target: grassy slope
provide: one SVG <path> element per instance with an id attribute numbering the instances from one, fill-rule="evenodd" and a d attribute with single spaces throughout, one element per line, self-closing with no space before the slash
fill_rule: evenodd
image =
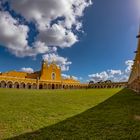
<path id="1" fill-rule="evenodd" d="M 30 133 L 26 133 L 14 138 L 10 139 L 11 140 L 44 140 L 140 140 L 140 95 L 136 95 L 133 91 L 126 89 L 124 89 L 107 100 L 96 106 L 84 112 L 73 117 L 67 119 L 61 122 L 55 124 Z"/>
<path id="2" fill-rule="evenodd" d="M 35 131 L 41 128 L 45 128 L 51 126 L 49 125 L 55 124 L 68 118 L 78 114 L 102 102 L 113 95 L 119 91 L 118 89 L 113 89 L 91 90 L 75 90 L 49 91 L 43 90 L 39 91 L 35 90 L 27 90 L 5 89 L 0 89 L 0 139 L 5 138 L 12 137 L 16 135 L 22 134 L 22 133 Z M 44 136 L 42 133 L 42 139 L 47 136 Z M 61 137 L 63 131 L 60 136 Z"/>

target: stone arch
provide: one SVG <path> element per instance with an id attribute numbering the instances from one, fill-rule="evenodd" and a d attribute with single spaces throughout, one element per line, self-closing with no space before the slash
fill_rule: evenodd
<path id="1" fill-rule="evenodd" d="M 64 86 L 67 88 L 65 89 L 68 89 L 68 85 Z"/>
<path id="2" fill-rule="evenodd" d="M 10 81 L 8 81 L 7 86 L 7 88 L 13 88 L 13 83 Z"/>
<path id="3" fill-rule="evenodd" d="M 45 89 L 49 88 L 48 87 L 47 84 L 44 84 L 43 87 Z"/>
<path id="4" fill-rule="evenodd" d="M 63 88 L 62 87 L 61 83 L 60 85 L 59 83 L 59 89 Z"/>
<path id="5" fill-rule="evenodd" d="M 43 84 L 39 84 L 39 89 L 43 89 Z"/>
<path id="6" fill-rule="evenodd" d="M 122 85 L 119 85 L 119 88 L 122 88 Z"/>
<path id="7" fill-rule="evenodd" d="M 20 88 L 24 89 L 25 87 L 26 89 L 26 85 L 23 81 L 20 85 Z"/>
<path id="8" fill-rule="evenodd" d="M 67 85 L 67 89 L 70 89 L 70 85 Z"/>
<path id="9" fill-rule="evenodd" d="M 14 84 L 14 88 L 15 88 L 19 89 L 20 87 L 18 82 L 15 82 Z"/>
<path id="10" fill-rule="evenodd" d="M 5 81 L 1 81 L 0 84 L 1 82 L 1 88 L 6 88 L 6 82 Z"/>
<path id="11" fill-rule="evenodd" d="M 55 86 L 55 89 L 59 89 L 59 85 L 57 83 Z"/>
<path id="12" fill-rule="evenodd" d="M 52 89 L 55 89 L 56 88 L 55 84 L 52 84 Z"/>
<path id="13" fill-rule="evenodd" d="M 48 89 L 51 89 L 51 84 L 48 84 Z"/>
<path id="14" fill-rule="evenodd" d="M 31 89 L 32 87 L 31 83 L 27 83 L 26 87 L 28 88 L 26 89 Z"/>
<path id="15" fill-rule="evenodd" d="M 37 84 L 35 83 L 33 83 L 31 87 L 33 88 L 31 89 L 37 89 Z"/>
<path id="16" fill-rule="evenodd" d="M 111 88 L 110 84 L 109 86 L 108 84 L 107 88 Z"/>

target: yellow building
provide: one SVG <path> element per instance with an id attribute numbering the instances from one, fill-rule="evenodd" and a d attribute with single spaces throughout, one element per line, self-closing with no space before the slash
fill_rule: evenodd
<path id="1" fill-rule="evenodd" d="M 80 82 L 79 81 L 72 78 L 73 77 L 65 79 L 61 77 L 61 68 L 58 66 L 53 62 L 50 64 L 47 63 L 47 61 L 42 61 L 42 66 L 40 71 L 37 71 L 32 73 L 13 71 L 5 72 L 0 74 L 0 87 L 3 88 L 20 88 L 25 89 L 23 88 L 30 89 L 69 89 L 84 88 L 88 85 L 85 84 L 80 84 Z"/>

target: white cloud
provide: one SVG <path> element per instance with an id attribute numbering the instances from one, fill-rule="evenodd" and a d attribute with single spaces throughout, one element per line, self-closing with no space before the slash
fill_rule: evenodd
<path id="1" fill-rule="evenodd" d="M 58 46 L 62 48 L 69 47 L 71 47 L 74 43 L 78 41 L 77 38 L 76 34 L 75 36 L 74 33 L 69 30 L 65 30 L 67 29 L 62 26 L 63 25 L 54 24 L 53 26 L 43 31 L 41 31 L 38 37 L 38 39 L 42 41 L 43 42 L 44 42 L 49 46 Z"/>
<path id="2" fill-rule="evenodd" d="M 68 79 L 71 78 L 75 80 L 81 80 L 82 77 L 79 78 L 75 76 L 71 76 L 66 74 L 61 74 L 61 75 L 64 79 Z"/>
<path id="3" fill-rule="evenodd" d="M 90 78 L 96 82 L 103 80 L 104 81 L 108 79 L 109 78 L 107 73 L 108 72 L 104 71 L 103 72 L 89 75 Z"/>
<path id="4" fill-rule="evenodd" d="M 21 19 L 13 18 L 8 12 L 0 11 L 0 22 L 1 20 L 0 29 L 0 42 L 13 54 L 19 57 L 32 56 L 36 56 L 37 54 L 41 54 L 48 53 L 54 51 L 52 48 L 55 48 L 55 51 L 57 51 L 56 47 L 64 48 L 66 47 L 70 47 L 79 40 L 78 39 L 78 38 L 74 31 L 75 30 L 79 31 L 82 27 L 82 23 L 80 19 L 83 15 L 85 8 L 91 5 L 92 4 L 91 0 L 58 0 L 60 1 L 54 0 L 40 0 L 42 1 L 36 0 L 3 0 L 3 2 L 9 2 L 10 5 L 12 10 L 13 10 L 17 13 L 22 15 L 28 22 L 34 22 L 39 33 L 34 42 L 33 41 L 33 46 L 29 46 L 28 40 L 29 38 L 28 33 L 30 29 L 27 25 L 22 25 L 17 21 Z"/>
<path id="5" fill-rule="evenodd" d="M 70 75 L 65 74 L 61 74 L 61 76 L 65 79 L 69 79 L 70 77 Z"/>
<path id="6" fill-rule="evenodd" d="M 125 70 L 126 73 L 130 73 L 132 66 L 134 62 L 132 60 L 128 60 L 124 63 L 128 66 L 127 67 Z"/>
<path id="7" fill-rule="evenodd" d="M 28 20 L 32 20 L 36 22 L 41 30 L 43 29 L 43 30 L 50 26 L 51 22 L 56 19 L 60 17 L 63 17 L 63 20 L 58 21 L 66 27 L 70 29 L 73 24 L 77 25 L 75 24 L 79 21 L 77 21 L 77 17 L 81 17 L 83 14 L 85 8 L 92 4 L 91 0 L 59 0 L 59 2 L 56 0 L 40 0 L 42 1 L 34 0 L 21 0 L 23 1 L 15 0 L 4 0 L 6 1 L 10 1 L 13 9 L 18 12 L 22 15 Z"/>
<path id="8" fill-rule="evenodd" d="M 78 80 L 79 78 L 75 76 L 73 76 L 71 77 L 75 80 Z"/>
<path id="9" fill-rule="evenodd" d="M 131 71 L 131 67 L 133 63 L 133 62 L 132 60 L 128 60 L 125 62 L 126 68 L 123 70 L 113 70 L 113 69 L 101 72 L 102 73 L 97 73 L 89 75 L 88 75 L 91 81 L 92 80 L 95 82 L 109 80 L 111 80 L 115 82 L 123 81 L 127 81 L 129 77 Z"/>
<path id="10" fill-rule="evenodd" d="M 0 11 L 0 43 L 6 47 L 9 51 L 10 52 L 15 55 L 19 57 L 30 56 L 35 56 L 39 53 L 43 53 L 48 52 L 49 48 L 46 45 L 46 44 L 40 41 L 34 42 L 34 46 L 32 47 L 28 46 L 28 40 L 27 42 L 29 27 L 25 25 L 20 25 L 17 20 L 16 20 L 7 12 Z"/>
<path id="11" fill-rule="evenodd" d="M 27 43 L 28 43 L 26 39 L 27 39 L 28 35 L 27 34 L 28 30 L 29 30 L 27 26 L 23 25 L 19 25 L 17 21 L 10 16 L 8 12 L 1 12 L 0 10 L 0 23 L 1 21 L 0 26 L 0 41 L 4 46 L 5 44 L 7 48 L 13 52 L 15 51 L 16 54 L 17 51 L 21 51 L 26 49 Z"/>
<path id="12" fill-rule="evenodd" d="M 31 68 L 27 68 L 23 67 L 23 69 L 22 67 L 20 71 L 26 72 L 29 73 L 33 73 L 35 71 Z"/>
<path id="13" fill-rule="evenodd" d="M 111 74 L 109 75 L 116 75 L 114 74 L 121 75 L 122 74 L 121 70 L 111 70 L 113 69 L 107 71 Z"/>
<path id="14" fill-rule="evenodd" d="M 64 57 L 57 55 L 59 54 L 52 53 L 47 54 L 43 55 L 43 59 L 48 61 L 48 63 L 52 63 L 50 62 L 55 61 L 57 65 L 59 65 L 60 66 L 62 71 L 68 71 L 69 69 L 69 65 L 73 64 L 72 63 L 71 61 L 68 61 L 68 58 L 64 58 Z"/>

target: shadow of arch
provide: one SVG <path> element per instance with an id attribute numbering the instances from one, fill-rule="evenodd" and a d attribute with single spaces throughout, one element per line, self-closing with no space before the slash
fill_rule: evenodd
<path id="1" fill-rule="evenodd" d="M 20 88 L 25 89 L 26 87 L 26 85 L 23 81 L 20 85 Z"/>
<path id="2" fill-rule="evenodd" d="M 59 83 L 59 89 L 63 88 L 62 87 L 61 83 L 60 85 Z"/>
<path id="3" fill-rule="evenodd" d="M 27 83 L 26 87 L 28 88 L 26 89 L 31 89 L 32 87 L 31 83 Z"/>
<path id="4" fill-rule="evenodd" d="M 55 89 L 55 84 L 52 84 L 52 89 Z"/>
<path id="5" fill-rule="evenodd" d="M 111 88 L 110 84 L 109 86 L 108 84 L 107 88 Z"/>
<path id="6" fill-rule="evenodd" d="M 39 84 L 39 89 L 43 89 L 43 84 Z"/>
<path id="7" fill-rule="evenodd" d="M 35 83 L 33 83 L 31 87 L 33 89 L 37 89 L 37 84 Z"/>
<path id="8" fill-rule="evenodd" d="M 59 89 L 58 83 L 57 85 L 56 83 L 55 89 Z"/>
<path id="9" fill-rule="evenodd" d="M 1 88 L 6 88 L 6 82 L 5 81 L 1 81 L 0 84 L 1 82 Z"/>
<path id="10" fill-rule="evenodd" d="M 14 88 L 20 89 L 19 88 L 19 83 L 17 82 L 14 83 Z"/>
<path id="11" fill-rule="evenodd" d="M 51 89 L 51 84 L 48 84 L 48 89 Z"/>
<path id="12" fill-rule="evenodd" d="M 13 87 L 13 83 L 10 81 L 8 81 L 7 86 L 7 88 L 12 88 Z"/>
<path id="13" fill-rule="evenodd" d="M 86 140 L 84 139 L 93 140 L 95 139 L 100 140 L 104 140 L 108 139 L 112 140 L 129 139 L 133 138 L 134 139 L 139 139 L 140 137 L 140 122 L 136 121 L 132 121 L 132 117 L 131 119 L 129 112 L 130 114 L 133 109 L 133 113 L 137 113 L 138 111 L 140 114 L 140 110 L 136 108 L 138 107 L 139 109 L 140 105 L 140 96 L 135 94 L 134 93 L 134 92 L 128 89 L 124 89 L 119 92 L 105 101 L 94 107 L 89 109 L 82 113 L 67 119 L 63 121 L 50 126 L 45 127 L 36 131 L 30 133 L 26 133 L 12 138 L 7 139 L 10 140 L 48 140 L 60 140 L 64 139 L 73 140 L 81 139 Z M 135 129 L 135 126 L 137 126 L 137 129 Z"/>
<path id="14" fill-rule="evenodd" d="M 43 88 L 46 89 L 48 88 L 46 83 L 45 85 L 44 83 Z"/>

